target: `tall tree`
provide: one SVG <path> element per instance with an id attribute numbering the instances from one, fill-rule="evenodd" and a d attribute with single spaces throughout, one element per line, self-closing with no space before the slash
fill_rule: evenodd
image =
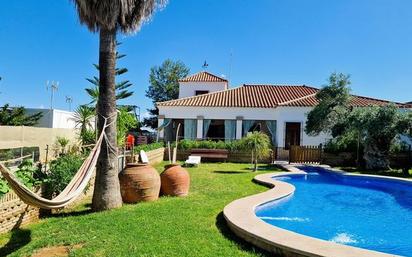
<path id="1" fill-rule="evenodd" d="M 5 126 L 33 126 L 37 124 L 39 120 L 43 115 L 41 112 L 33 114 L 34 115 L 27 115 L 24 107 L 16 107 L 12 108 L 8 105 L 10 104 L 5 104 L 0 110 L 0 125 Z"/>
<path id="2" fill-rule="evenodd" d="M 323 131 L 331 133 L 333 129 L 336 129 L 336 125 L 348 111 L 350 99 L 350 90 L 349 85 L 351 84 L 350 80 L 350 76 L 340 73 L 332 73 L 328 80 L 328 85 L 326 85 L 315 95 L 319 103 L 309 112 L 305 130 L 308 135 L 316 135 Z"/>
<path id="3" fill-rule="evenodd" d="M 116 126 L 116 98 L 115 85 L 116 63 L 116 35 L 118 32 L 125 33 L 132 33 L 139 30 L 143 22 L 147 21 L 156 10 L 165 4 L 166 0 L 73 0 L 77 10 L 81 23 L 85 24 L 91 32 L 99 32 L 99 94 L 97 102 L 98 124 L 98 130 L 100 134 L 107 118 L 109 126 L 104 130 L 107 135 L 106 139 L 102 145 L 100 154 L 96 168 L 96 178 L 92 206 L 95 211 L 105 210 L 120 207 L 122 202 L 118 177 L 117 151 L 116 144 L 117 135 Z"/>
<path id="4" fill-rule="evenodd" d="M 317 135 L 322 132 L 326 132 L 331 134 L 335 140 L 346 140 L 349 138 L 356 141 L 363 146 L 364 151 L 363 156 L 366 164 L 366 168 L 370 170 L 384 170 L 389 169 L 389 151 L 390 147 L 397 135 L 407 133 L 412 127 L 412 113 L 402 112 L 399 108 L 392 104 L 384 106 L 358 107 L 354 107 L 350 105 L 349 84 L 351 84 L 347 75 L 333 73 L 329 79 L 329 84 L 320 90 L 316 97 L 320 103 L 309 112 L 305 130 L 310 135 Z"/>
<path id="5" fill-rule="evenodd" d="M 127 90 L 132 86 L 132 83 L 128 80 L 123 80 L 121 81 L 116 83 L 115 87 L 116 95 L 116 100 L 121 100 L 130 97 L 135 92 Z M 92 78 L 87 78 L 86 80 L 90 82 L 92 85 L 91 87 L 85 89 L 85 90 L 92 100 L 89 104 L 96 104 L 99 94 L 99 78 L 95 76 Z M 119 76 L 128 72 L 128 68 L 116 68 L 115 71 L 115 76 Z M 118 52 L 116 52 L 116 61 L 126 56 L 125 54 L 121 54 Z M 99 71 L 99 65 L 95 64 L 92 65 Z M 122 43 L 116 42 L 116 47 L 118 47 Z"/>
<path id="6" fill-rule="evenodd" d="M 179 88 L 179 80 L 189 75 L 190 70 L 183 62 L 179 61 L 175 61 L 167 59 L 159 66 L 155 66 L 151 68 L 149 77 L 149 81 L 150 85 L 146 93 L 146 97 L 151 98 L 154 105 L 158 102 L 172 100 L 178 98 Z M 156 107 L 152 109 L 148 109 L 150 116 L 151 117 L 145 118 L 143 122 L 145 126 L 150 127 L 154 129 L 158 127 L 157 120 L 158 110 Z"/>

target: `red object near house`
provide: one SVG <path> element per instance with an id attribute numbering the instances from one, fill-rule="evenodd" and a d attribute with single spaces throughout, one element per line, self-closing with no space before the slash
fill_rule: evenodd
<path id="1" fill-rule="evenodd" d="M 126 147 L 127 149 L 131 149 L 134 146 L 135 142 L 135 137 L 131 134 L 129 134 L 126 138 Z"/>

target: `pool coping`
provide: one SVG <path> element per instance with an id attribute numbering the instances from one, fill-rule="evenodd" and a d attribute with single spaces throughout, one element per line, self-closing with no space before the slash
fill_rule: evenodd
<path id="1" fill-rule="evenodd" d="M 301 175 L 306 173 L 293 165 L 285 164 L 281 166 L 288 171 L 284 172 L 268 173 L 255 176 L 254 181 L 260 184 L 270 187 L 268 191 L 236 200 L 225 206 L 223 213 L 229 227 L 236 235 L 248 242 L 265 250 L 282 256 L 307 257 L 399 257 L 399 255 L 394 255 L 336 243 L 304 235 L 271 225 L 256 216 L 255 211 L 256 207 L 262 204 L 289 196 L 295 191 L 295 187 L 289 183 L 273 179 L 273 177 L 285 175 Z M 404 181 L 412 183 L 410 180 L 399 178 L 391 178 L 375 175 L 353 174 L 349 174 L 343 171 L 331 168 L 325 165 L 320 165 L 320 167 L 327 168 L 332 172 L 334 172 L 350 176 L 369 177 L 399 181 Z"/>

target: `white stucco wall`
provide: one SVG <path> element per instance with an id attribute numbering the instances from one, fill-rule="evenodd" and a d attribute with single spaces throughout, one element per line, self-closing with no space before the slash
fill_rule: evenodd
<path id="1" fill-rule="evenodd" d="M 301 145 L 318 145 L 321 143 L 325 143 L 330 136 L 323 134 L 315 137 L 309 136 L 304 132 L 304 128 L 306 121 L 306 115 L 310 110 L 312 108 L 302 107 L 289 107 L 267 108 L 232 108 L 210 107 L 187 107 L 159 106 L 159 114 L 171 119 L 195 119 L 199 116 L 203 116 L 206 119 L 229 119 L 236 120 L 236 117 L 242 116 L 244 120 L 277 120 L 277 132 L 276 138 L 279 146 L 284 148 L 285 132 L 285 128 L 286 122 L 301 122 Z"/>
<path id="2" fill-rule="evenodd" d="M 31 115 L 32 114 L 40 112 L 44 115 L 43 116 L 35 127 L 52 128 L 60 128 L 71 129 L 75 128 L 75 122 L 73 118 L 74 112 L 64 111 L 65 110 L 52 109 L 54 110 L 46 109 L 26 108 L 26 113 Z"/>
<path id="3" fill-rule="evenodd" d="M 194 96 L 195 96 L 195 91 L 198 90 L 204 90 L 209 91 L 209 93 L 213 92 L 220 91 L 227 89 L 227 82 L 179 82 L 179 98 Z"/>

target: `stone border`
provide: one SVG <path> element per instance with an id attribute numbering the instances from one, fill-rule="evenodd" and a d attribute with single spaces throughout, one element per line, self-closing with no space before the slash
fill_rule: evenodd
<path id="1" fill-rule="evenodd" d="M 274 180 L 273 177 L 285 175 L 301 175 L 306 173 L 291 165 L 282 165 L 284 169 L 290 170 L 287 172 L 273 173 L 257 175 L 254 179 L 254 181 L 272 188 L 265 192 L 236 200 L 225 206 L 223 213 L 229 227 L 237 236 L 267 251 L 281 256 L 292 257 L 380 257 L 399 256 L 335 243 L 303 235 L 268 224 L 256 216 L 255 212 L 255 208 L 260 205 L 271 201 L 280 199 L 292 195 L 295 189 L 293 185 L 282 181 Z M 350 176 L 360 176 L 367 177 L 382 178 L 382 176 L 368 175 L 360 175 L 350 174 Z M 404 181 L 404 179 L 392 178 L 398 181 Z M 331 171 L 342 173 L 339 169 Z"/>

